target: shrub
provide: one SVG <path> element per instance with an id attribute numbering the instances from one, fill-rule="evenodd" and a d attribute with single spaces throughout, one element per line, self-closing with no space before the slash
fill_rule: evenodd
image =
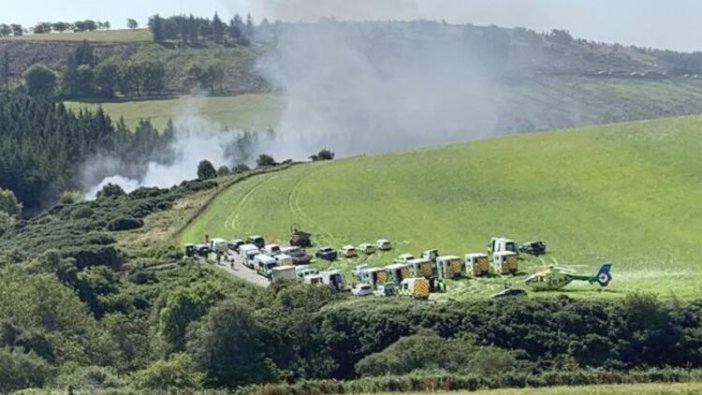
<path id="1" fill-rule="evenodd" d="M 170 388 L 176 388 L 180 389 L 189 388 L 201 388 L 204 377 L 202 373 L 196 371 L 191 358 L 188 354 L 181 353 L 172 355 L 168 360 L 160 360 L 153 363 L 145 369 L 135 372 L 130 379 L 133 386 L 140 389 L 163 390 Z"/>
<path id="2" fill-rule="evenodd" d="M 69 374 L 59 376 L 56 380 L 57 384 L 62 387 L 70 387 L 87 390 L 92 390 L 112 388 L 118 388 L 124 386 L 124 381 L 114 372 L 110 368 L 95 366 L 88 366 L 79 368 Z"/>
<path id="3" fill-rule="evenodd" d="M 59 198 L 59 203 L 64 204 L 74 204 L 79 202 L 83 200 L 83 196 L 81 192 L 79 191 L 71 190 L 73 191 L 66 191 L 62 192 Z"/>
<path id="4" fill-rule="evenodd" d="M 220 166 L 217 170 L 217 176 L 219 177 L 226 176 L 230 174 L 230 170 L 227 166 L 223 165 L 224 166 Z"/>
<path id="5" fill-rule="evenodd" d="M 277 164 L 276 163 L 273 157 L 269 155 L 265 154 L 261 154 L 256 161 L 258 167 L 267 167 L 274 166 Z"/>
<path id="6" fill-rule="evenodd" d="M 93 214 L 93 210 L 88 206 L 86 205 L 82 205 L 78 207 L 72 212 L 72 217 L 75 219 L 81 219 L 90 218 Z"/>
<path id="7" fill-rule="evenodd" d="M 217 174 L 215 169 L 212 163 L 207 160 L 202 160 L 198 165 L 197 169 L 197 173 L 198 179 L 203 180 L 214 178 Z"/>
<path id="8" fill-rule="evenodd" d="M 108 183 L 97 193 L 96 198 L 100 200 L 108 198 L 115 198 L 126 195 L 125 191 L 120 186 L 116 184 Z"/>
<path id="9" fill-rule="evenodd" d="M 124 217 L 120 218 L 117 218 L 107 223 L 107 229 L 111 231 L 119 231 L 135 229 L 139 228 L 143 226 L 143 220 L 130 217 Z"/>
<path id="10" fill-rule="evenodd" d="M 27 354 L 17 351 L 13 351 L 7 348 L 0 348 L 0 392 L 5 393 L 24 388 L 33 387 L 41 387 L 51 378 L 52 370 L 49 364 L 41 358 L 32 353 Z"/>
<path id="11" fill-rule="evenodd" d="M 236 174 L 243 173 L 241 172 L 249 171 L 250 169 L 248 165 L 241 163 L 243 164 L 238 164 L 231 169 L 231 173 Z"/>

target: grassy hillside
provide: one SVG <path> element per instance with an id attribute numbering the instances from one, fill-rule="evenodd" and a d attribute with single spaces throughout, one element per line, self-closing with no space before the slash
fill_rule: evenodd
<path id="1" fill-rule="evenodd" d="M 337 246 L 362 243 L 386 236 L 397 244 L 395 252 L 371 257 L 372 264 L 388 264 L 397 254 L 438 247 L 442 252 L 458 254 L 485 250 L 490 236 L 505 235 L 520 241 L 543 239 L 559 263 L 588 265 L 580 270 L 590 272 L 604 259 L 614 262 L 614 281 L 606 291 L 609 296 L 639 289 L 688 297 L 702 297 L 698 287 L 702 272 L 697 269 L 698 253 L 702 240 L 702 190 L 700 182 L 702 117 L 685 117 L 516 136 L 379 156 L 361 157 L 296 167 L 285 172 L 257 177 L 233 186 L 219 197 L 182 235 L 181 242 L 198 241 L 206 234 L 231 238 L 256 233 L 285 242 L 290 224 L 297 223 L 314 234 L 317 243 Z M 480 295 L 500 289 L 503 280 L 464 281 L 454 285 L 452 295 Z M 598 290 L 587 285 L 570 285 L 570 295 L 598 295 Z M 540 261 L 528 260 L 521 265 L 529 271 L 541 265 Z M 359 262 L 339 263 L 346 269 Z"/>
<path id="2" fill-rule="evenodd" d="M 66 102 L 67 106 L 75 110 L 86 107 L 94 111 L 100 105 L 115 121 L 123 116 L 128 126 L 133 127 L 142 119 L 149 119 L 158 129 L 163 129 L 169 118 L 178 121 L 190 115 L 198 114 L 218 127 L 238 128 L 258 130 L 264 130 L 275 126 L 284 105 L 284 100 L 278 96 L 262 94 L 245 94 L 236 96 L 214 97 L 182 97 L 173 99 L 100 103 Z"/>
<path id="3" fill-rule="evenodd" d="M 0 38 L 0 40 L 17 41 L 35 41 L 39 42 L 48 41 L 82 41 L 87 40 L 93 42 L 139 42 L 152 41 L 152 35 L 148 29 L 118 29 L 105 31 L 52 33 L 46 34 L 32 34 L 16 37 L 8 37 Z"/>

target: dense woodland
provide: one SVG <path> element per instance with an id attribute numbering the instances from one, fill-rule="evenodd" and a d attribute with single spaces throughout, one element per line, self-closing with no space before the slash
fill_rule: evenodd
<path id="1" fill-rule="evenodd" d="M 101 109 L 94 113 L 84 112 L 74 113 L 66 109 L 62 103 L 13 94 L 0 94 L 0 187 L 12 190 L 27 210 L 34 213 L 37 209 L 56 202 L 59 193 L 69 190 L 81 189 L 82 172 L 86 160 L 99 156 L 116 158 L 133 165 L 133 172 L 140 171 L 149 160 L 161 158 L 173 138 L 174 129 L 169 128 L 161 134 L 147 122 L 143 122 L 133 131 L 128 129 L 122 121 L 114 123 Z"/>

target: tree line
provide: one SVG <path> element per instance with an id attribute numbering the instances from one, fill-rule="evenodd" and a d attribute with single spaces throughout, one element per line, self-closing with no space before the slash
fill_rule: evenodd
<path id="1" fill-rule="evenodd" d="M 188 16 L 180 15 L 164 18 L 157 14 L 149 18 L 148 26 L 153 35 L 154 41 L 161 43 L 169 41 L 178 42 L 184 45 L 193 46 L 209 42 L 227 46 L 238 45 L 250 45 L 255 31 L 255 26 L 252 16 L 248 14 L 245 21 L 238 13 L 231 19 L 228 24 L 222 21 L 216 12 L 212 19 L 196 17 L 192 14 Z"/>
<path id="2" fill-rule="evenodd" d="M 54 32 L 59 33 L 70 31 L 75 32 L 79 32 L 101 30 L 108 30 L 112 27 L 109 21 L 97 21 L 90 19 L 72 22 L 39 22 L 31 28 L 26 28 L 19 24 L 12 24 L 0 23 L 0 37 L 15 37 L 22 36 L 27 33 L 40 34 L 45 34 Z"/>
<path id="3" fill-rule="evenodd" d="M 166 66 L 161 59 L 154 57 L 138 57 L 127 59 L 112 57 L 102 60 L 96 55 L 93 46 L 85 40 L 67 57 L 65 69 L 60 72 L 42 64 L 36 64 L 28 68 L 23 74 L 24 85 L 28 94 L 34 97 L 57 97 L 71 99 L 100 98 L 113 98 L 117 96 L 130 97 L 147 97 L 162 96 L 168 92 Z M 229 70 L 225 62 L 217 60 L 202 60 L 190 64 L 183 72 L 184 83 L 190 88 L 202 89 L 214 93 L 222 93 L 226 91 L 224 86 Z M 0 84 L 7 88 L 9 84 L 9 55 L 5 53 L 0 55 Z"/>
<path id="4" fill-rule="evenodd" d="M 172 125 L 161 134 L 147 121 L 142 122 L 132 132 L 122 120 L 115 123 L 100 108 L 95 112 L 81 111 L 77 113 L 69 110 L 60 102 L 55 102 L 41 98 L 33 98 L 18 94 L 0 94 L 0 187 L 11 190 L 30 212 L 56 201 L 58 194 L 64 190 L 79 189 L 83 164 L 88 158 L 100 155 L 117 158 L 134 165 L 134 172 L 138 172 L 155 153 L 166 152 L 174 132 Z"/>
<path id="5" fill-rule="evenodd" d="M 113 58 L 101 61 L 96 57 L 93 47 L 85 40 L 73 53 L 68 56 L 66 68 L 62 74 L 42 64 L 36 64 L 27 69 L 23 75 L 26 89 L 30 96 L 74 98 L 113 98 L 117 93 L 127 96 L 157 96 L 163 94 L 166 88 L 165 79 L 166 72 L 164 63 L 157 59 L 134 59 L 120 60 Z"/>

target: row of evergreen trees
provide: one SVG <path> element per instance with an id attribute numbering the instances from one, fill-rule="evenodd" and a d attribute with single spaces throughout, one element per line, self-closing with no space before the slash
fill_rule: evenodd
<path id="1" fill-rule="evenodd" d="M 216 12 L 212 19 L 197 17 L 191 14 L 188 16 L 180 15 L 163 18 L 158 14 L 151 17 L 148 24 L 149 28 L 153 35 L 153 39 L 157 42 L 178 41 L 185 45 L 196 45 L 207 42 L 225 45 L 249 45 L 254 33 L 255 27 L 252 16 L 248 14 L 245 21 L 238 13 L 230 20 L 229 24 L 224 23 Z"/>
<path id="2" fill-rule="evenodd" d="M 116 125 L 100 108 L 94 113 L 82 111 L 78 113 L 67 110 L 62 103 L 15 94 L 5 93 L 0 96 L 0 187 L 11 189 L 29 213 L 54 202 L 61 191 L 80 188 L 82 166 L 90 157 L 107 156 L 119 159 L 134 166 L 134 171 L 143 166 L 158 153 L 166 152 L 174 134 L 172 126 L 160 134 L 149 122 L 143 122 L 132 132 L 121 119 Z"/>

